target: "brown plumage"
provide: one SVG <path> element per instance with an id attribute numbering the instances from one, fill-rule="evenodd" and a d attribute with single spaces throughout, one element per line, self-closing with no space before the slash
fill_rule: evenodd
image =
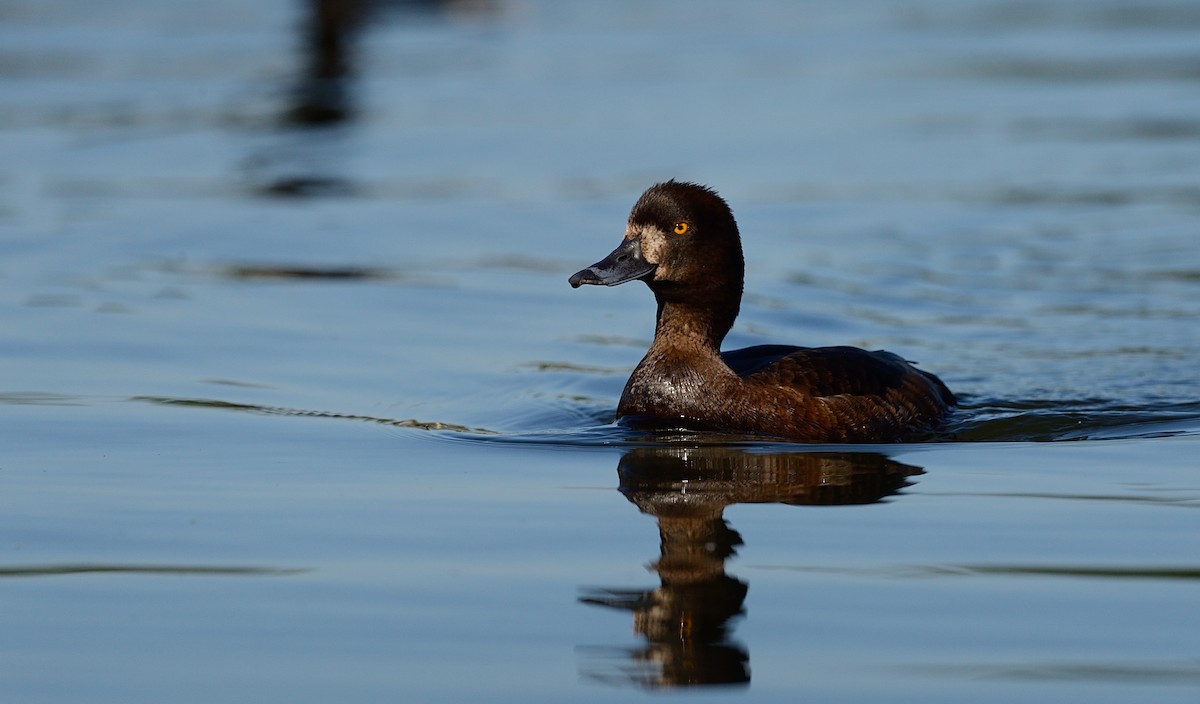
<path id="1" fill-rule="evenodd" d="M 937 428 L 956 400 L 942 381 L 888 352 L 845 347 L 807 348 L 768 344 L 722 353 L 719 346 L 735 320 L 742 296 L 744 267 L 738 227 L 726 203 L 713 190 L 695 184 L 670 181 L 653 186 L 641 196 L 630 214 L 623 243 L 606 258 L 572 276 L 569 283 L 615 285 L 636 279 L 644 280 L 656 296 L 658 307 L 654 342 L 627 382 L 617 410 L 617 418 L 630 425 L 687 428 L 761 434 L 809 442 L 885 442 L 909 439 Z"/>

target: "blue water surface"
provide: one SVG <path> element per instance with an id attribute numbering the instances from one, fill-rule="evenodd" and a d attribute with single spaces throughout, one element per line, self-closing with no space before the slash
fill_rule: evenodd
<path id="1" fill-rule="evenodd" d="M 5 698 L 20 702 L 621 701 L 654 692 L 747 701 L 1194 701 L 1200 686 L 1200 255 L 1195 243 L 1200 213 L 1200 12 L 1190 1 L 862 2 L 265 2 L 124 0 L 107 4 L 7 2 L 0 10 L 0 666 Z M 653 297 L 640 285 L 572 291 L 565 278 L 616 246 L 631 204 L 647 185 L 673 177 L 711 184 L 733 205 L 747 253 L 746 300 L 727 347 L 772 343 L 888 348 L 939 374 L 962 399 L 946 430 L 925 443 L 822 447 L 702 434 L 632 432 L 611 422 L 623 384 L 653 335 Z"/>

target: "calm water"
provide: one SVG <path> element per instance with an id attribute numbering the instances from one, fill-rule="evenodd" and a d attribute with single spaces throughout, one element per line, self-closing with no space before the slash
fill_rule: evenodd
<path id="1" fill-rule="evenodd" d="M 399 2 L 344 9 L 341 25 L 314 30 L 315 8 L 303 2 L 0 2 L 0 684 L 6 702 L 622 701 L 669 688 L 682 697 L 740 701 L 1195 701 L 1200 684 L 1200 13 L 1195 2 L 622 2 Z M 944 436 L 925 444 L 849 447 L 776 444 L 727 437 L 638 435 L 610 424 L 622 384 L 652 335 L 653 301 L 643 286 L 571 291 L 565 277 L 615 247 L 631 202 L 649 183 L 671 177 L 708 182 L 729 199 L 744 231 L 748 295 L 729 347 L 771 342 L 889 348 L 940 374 L 964 400 Z"/>

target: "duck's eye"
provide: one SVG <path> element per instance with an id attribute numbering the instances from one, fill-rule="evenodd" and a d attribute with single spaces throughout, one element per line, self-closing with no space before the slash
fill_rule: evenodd
<path id="1" fill-rule="evenodd" d="M 673 232 L 678 235 L 682 235 L 688 232 L 689 228 L 688 223 L 684 222 L 679 222 L 674 225 Z"/>

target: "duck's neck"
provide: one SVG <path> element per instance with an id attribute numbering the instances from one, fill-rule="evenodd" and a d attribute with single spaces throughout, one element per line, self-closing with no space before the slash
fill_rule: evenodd
<path id="1" fill-rule="evenodd" d="M 732 326 L 738 312 L 737 301 L 732 304 L 702 306 L 670 300 L 662 296 L 655 296 L 658 300 L 654 346 L 686 347 L 719 353 L 721 342 Z"/>

